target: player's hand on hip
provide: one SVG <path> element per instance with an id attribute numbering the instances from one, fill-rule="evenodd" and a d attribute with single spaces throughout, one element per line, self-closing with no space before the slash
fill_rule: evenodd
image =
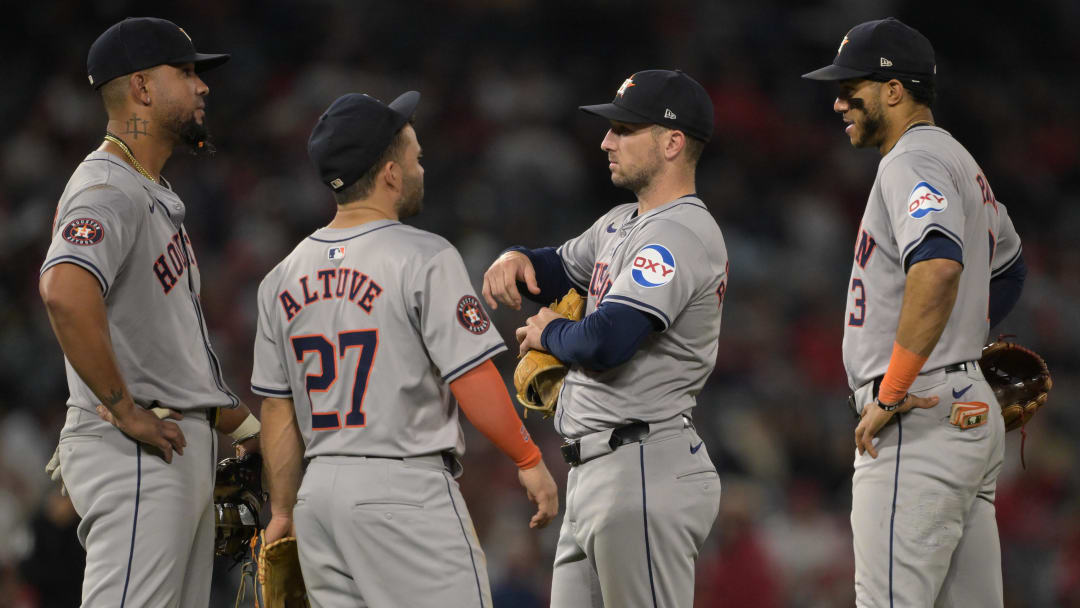
<path id="1" fill-rule="evenodd" d="M 535 274 L 535 269 L 527 256 L 518 251 L 508 251 L 497 258 L 485 273 L 482 293 L 489 306 L 493 309 L 497 309 L 500 302 L 515 310 L 520 310 L 521 304 L 521 296 L 517 286 L 518 281 L 525 283 L 530 292 L 535 295 L 540 293 Z"/>
<path id="2" fill-rule="evenodd" d="M 546 351 L 541 342 L 541 337 L 544 330 L 551 321 L 563 317 L 547 307 L 542 307 L 537 314 L 530 317 L 526 320 L 526 325 L 521 327 L 516 330 L 515 334 L 519 344 L 519 355 L 522 356 L 530 350 Z"/>
<path id="3" fill-rule="evenodd" d="M 282 514 L 274 513 L 266 527 L 264 537 L 264 543 L 267 545 L 280 539 L 283 538 L 296 536 L 295 527 L 291 516 Z"/>
<path id="4" fill-rule="evenodd" d="M 537 511 L 530 520 L 529 527 L 534 529 L 546 526 L 558 513 L 559 502 L 557 486 L 542 459 L 537 465 L 529 469 L 518 471 L 519 481 L 526 490 L 528 499 L 538 506 Z"/>
<path id="5" fill-rule="evenodd" d="M 186 440 L 180 427 L 174 422 L 159 418 L 154 413 L 133 404 L 128 408 L 114 413 L 103 405 L 97 405 L 97 411 L 100 417 L 113 425 L 126 435 L 161 451 L 161 456 L 167 463 L 171 463 L 173 450 L 182 456 Z M 175 411 L 169 411 L 167 418 L 175 420 L 183 419 L 183 415 Z"/>
<path id="6" fill-rule="evenodd" d="M 873 439 L 880 430 L 894 415 L 906 413 L 914 408 L 930 408 L 936 406 L 940 400 L 936 395 L 928 398 L 922 398 L 909 393 L 898 408 L 890 412 L 886 412 L 879 407 L 876 400 L 864 406 L 861 419 L 855 430 L 855 444 L 860 455 L 869 452 L 872 458 L 877 458 L 878 453 L 873 443 Z"/>

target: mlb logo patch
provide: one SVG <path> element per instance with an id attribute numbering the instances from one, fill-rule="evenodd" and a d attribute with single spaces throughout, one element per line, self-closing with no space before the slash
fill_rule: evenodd
<path id="1" fill-rule="evenodd" d="M 940 212 L 946 210 L 948 203 L 946 197 L 937 189 L 927 182 L 921 180 L 913 189 L 909 197 L 908 204 L 909 206 L 908 211 L 911 216 L 916 219 L 920 219 L 933 212 Z"/>
<path id="2" fill-rule="evenodd" d="M 328 260 L 342 260 L 345 256 L 345 247 L 332 247 L 328 249 Z"/>
<path id="3" fill-rule="evenodd" d="M 671 252 L 663 246 L 658 244 L 649 244 L 642 248 L 636 255 L 632 263 L 631 275 L 635 283 L 647 288 L 659 287 L 668 283 L 674 278 L 676 270 L 676 262 Z"/>

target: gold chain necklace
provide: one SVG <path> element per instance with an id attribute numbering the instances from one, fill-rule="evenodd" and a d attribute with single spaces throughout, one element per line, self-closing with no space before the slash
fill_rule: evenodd
<path id="1" fill-rule="evenodd" d="M 156 183 L 158 182 L 138 161 L 127 144 L 117 136 L 107 131 L 104 137 L 104 139 L 113 143 L 120 148 L 137 171 L 148 179 Z"/>

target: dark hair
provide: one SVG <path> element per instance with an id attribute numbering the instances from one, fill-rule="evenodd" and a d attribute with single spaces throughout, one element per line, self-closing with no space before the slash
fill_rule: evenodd
<path id="1" fill-rule="evenodd" d="M 334 199 L 339 206 L 352 201 L 367 198 L 372 193 L 378 175 L 386 164 L 391 161 L 398 161 L 406 145 L 403 126 L 394 136 L 391 142 L 372 166 L 357 181 L 341 190 L 333 193 Z"/>
<path id="2" fill-rule="evenodd" d="M 924 79 L 918 83 L 911 82 L 910 80 L 901 80 L 905 88 L 910 94 L 914 101 L 928 107 L 932 107 L 936 100 L 936 89 L 934 79 Z"/>
<path id="3" fill-rule="evenodd" d="M 707 143 L 679 129 L 674 129 L 661 125 L 653 124 L 652 127 L 654 136 L 658 136 L 661 132 L 669 130 L 679 130 L 683 132 L 685 141 L 684 148 L 686 159 L 692 166 L 696 166 Z"/>

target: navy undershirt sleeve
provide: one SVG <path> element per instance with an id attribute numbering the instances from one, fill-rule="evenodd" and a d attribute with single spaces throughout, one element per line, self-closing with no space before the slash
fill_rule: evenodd
<path id="1" fill-rule="evenodd" d="M 514 246 L 505 251 L 519 251 L 528 257 L 533 266 L 537 282 L 541 292 L 535 295 L 531 293 L 524 283 L 518 282 L 517 287 L 522 296 L 534 302 L 547 305 L 557 300 L 563 296 L 574 286 L 566 272 L 563 266 L 562 261 L 555 248 L 547 247 L 536 249 L 530 249 L 519 246 Z"/>
<path id="2" fill-rule="evenodd" d="M 593 313 L 588 315 L 580 322 L 574 322 L 564 319 L 557 319 L 548 324 L 541 335 L 541 343 L 546 350 L 565 363 L 579 365 L 587 369 L 600 371 L 616 367 L 628 361 L 638 349 L 649 333 L 659 326 L 659 321 L 650 315 L 630 306 L 613 302 L 603 304 Z"/>
<path id="3" fill-rule="evenodd" d="M 991 279 L 990 284 L 989 319 L 991 329 L 999 324 L 1010 312 L 1020 297 L 1026 277 L 1027 269 L 1022 257 L 1018 254 L 1014 262 L 1002 272 Z"/>
<path id="4" fill-rule="evenodd" d="M 933 231 L 914 249 L 910 252 L 905 262 L 905 272 L 907 272 L 913 264 L 922 261 L 941 258 L 953 260 L 963 265 L 963 255 L 961 247 L 953 240 L 937 231 Z"/>

